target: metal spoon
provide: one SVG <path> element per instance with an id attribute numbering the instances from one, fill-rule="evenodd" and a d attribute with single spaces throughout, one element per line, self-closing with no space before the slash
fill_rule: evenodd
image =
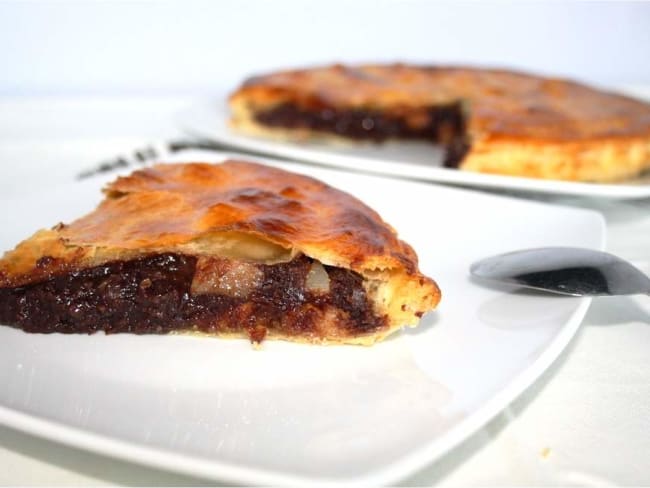
<path id="1" fill-rule="evenodd" d="M 579 296 L 609 296 L 639 294 L 650 294 L 650 278 L 629 263 L 613 255 L 600 251 L 582 248 L 558 247 L 547 247 L 511 252 L 484 259 L 472 264 L 469 272 L 477 278 L 518 285 L 525 287 L 566 295 Z"/>

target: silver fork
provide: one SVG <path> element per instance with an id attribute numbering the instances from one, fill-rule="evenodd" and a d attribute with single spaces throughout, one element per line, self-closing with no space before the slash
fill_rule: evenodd
<path id="1" fill-rule="evenodd" d="M 130 154 L 126 156 L 119 156 L 112 159 L 106 160 L 94 166 L 83 171 L 76 176 L 78 180 L 84 179 L 98 175 L 107 173 L 130 167 L 144 166 L 158 159 L 166 154 L 173 154 L 184 150 L 195 149 L 222 151 L 226 151 L 245 152 L 249 154 L 260 155 L 262 154 L 247 151 L 227 145 L 204 139 L 195 139 L 193 140 L 178 140 L 156 145 L 152 144 L 135 150 Z"/>

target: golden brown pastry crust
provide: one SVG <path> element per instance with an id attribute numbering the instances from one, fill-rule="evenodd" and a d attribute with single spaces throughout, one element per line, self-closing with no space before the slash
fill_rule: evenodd
<path id="1" fill-rule="evenodd" d="M 279 72 L 249 79 L 230 98 L 234 126 L 248 132 L 261 125 L 255 121 L 255 113 L 285 103 L 316 110 L 326 107 L 341 109 L 372 109 L 391 114 L 459 101 L 467 103 L 469 117 L 467 130 L 473 146 L 459 167 L 467 170 L 542 178 L 595 181 L 613 181 L 630 177 L 650 167 L 650 105 L 627 97 L 594 89 L 568 80 L 546 78 L 512 71 L 461 67 L 430 67 L 395 64 L 391 65 L 334 66 Z M 269 129 L 289 136 L 292 131 L 278 128 Z"/>
<path id="2" fill-rule="evenodd" d="M 94 211 L 68 225 L 61 224 L 50 230 L 41 230 L 4 255 L 0 263 L 0 288 L 14 287 L 45 280 L 56 275 L 117 260 L 129 260 L 145 255 L 170 252 L 200 256 L 222 256 L 267 263 L 284 262 L 301 253 L 328 265 L 354 270 L 367 280 L 367 289 L 379 312 L 388 315 L 389 328 L 369 337 L 347 338 L 344 342 L 369 343 L 386 335 L 402 325 L 414 325 L 424 312 L 435 308 L 441 296 L 435 282 L 420 273 L 415 253 L 377 213 L 352 196 L 309 177 L 254 163 L 239 161 L 228 161 L 221 164 L 162 164 L 119 178 L 105 189 L 106 197 Z"/>

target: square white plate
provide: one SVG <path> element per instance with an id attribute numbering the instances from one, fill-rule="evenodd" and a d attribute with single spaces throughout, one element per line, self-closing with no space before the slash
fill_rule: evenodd
<path id="1" fill-rule="evenodd" d="M 486 287 L 469 279 L 468 265 L 481 257 L 519 248 L 552 245 L 604 248 L 604 222 L 600 214 L 420 183 L 293 165 L 285 168 L 310 174 L 358 196 L 381 213 L 418 252 L 422 271 L 436 279 L 444 294 L 439 310 L 424 317 L 418 328 L 406 330 L 373 347 L 324 347 L 274 342 L 265 343 L 262 350 L 254 350 L 247 341 L 175 336 L 36 335 L 0 325 L 0 422 L 53 440 L 135 462 L 228 482 L 269 485 L 342 483 L 392 484 L 434 460 L 482 426 L 539 377 L 565 347 L 577 329 L 591 300 L 525 293 L 511 289 Z M 0 249 L 7 250 L 36 229 L 86 213 L 100 198 L 98 181 L 92 180 L 54 189 L 27 198 L 2 201 Z"/>
<path id="2" fill-rule="evenodd" d="M 463 186 L 514 191 L 621 199 L 629 199 L 650 197 L 650 174 L 620 183 L 605 184 L 559 181 L 476 173 L 442 167 L 442 150 L 430 144 L 414 142 L 389 142 L 382 144 L 365 143 L 351 144 L 340 143 L 336 144 L 308 141 L 297 142 L 279 141 L 244 135 L 230 129 L 228 122 L 230 115 L 223 95 L 188 108 L 177 115 L 177 124 L 190 135 L 210 140 L 236 150 L 328 166 L 354 171 Z M 650 100 L 650 90 L 637 90 L 632 93 Z"/>

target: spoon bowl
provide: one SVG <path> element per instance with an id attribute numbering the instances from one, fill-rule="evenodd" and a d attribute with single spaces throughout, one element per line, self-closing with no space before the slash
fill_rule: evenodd
<path id="1" fill-rule="evenodd" d="M 511 252 L 483 259 L 472 264 L 470 268 L 471 275 L 480 279 L 509 284 L 571 296 L 612 296 L 642 294 L 650 295 L 650 278 L 628 262 L 609 253 L 585 248 L 559 247 L 545 247 Z"/>

